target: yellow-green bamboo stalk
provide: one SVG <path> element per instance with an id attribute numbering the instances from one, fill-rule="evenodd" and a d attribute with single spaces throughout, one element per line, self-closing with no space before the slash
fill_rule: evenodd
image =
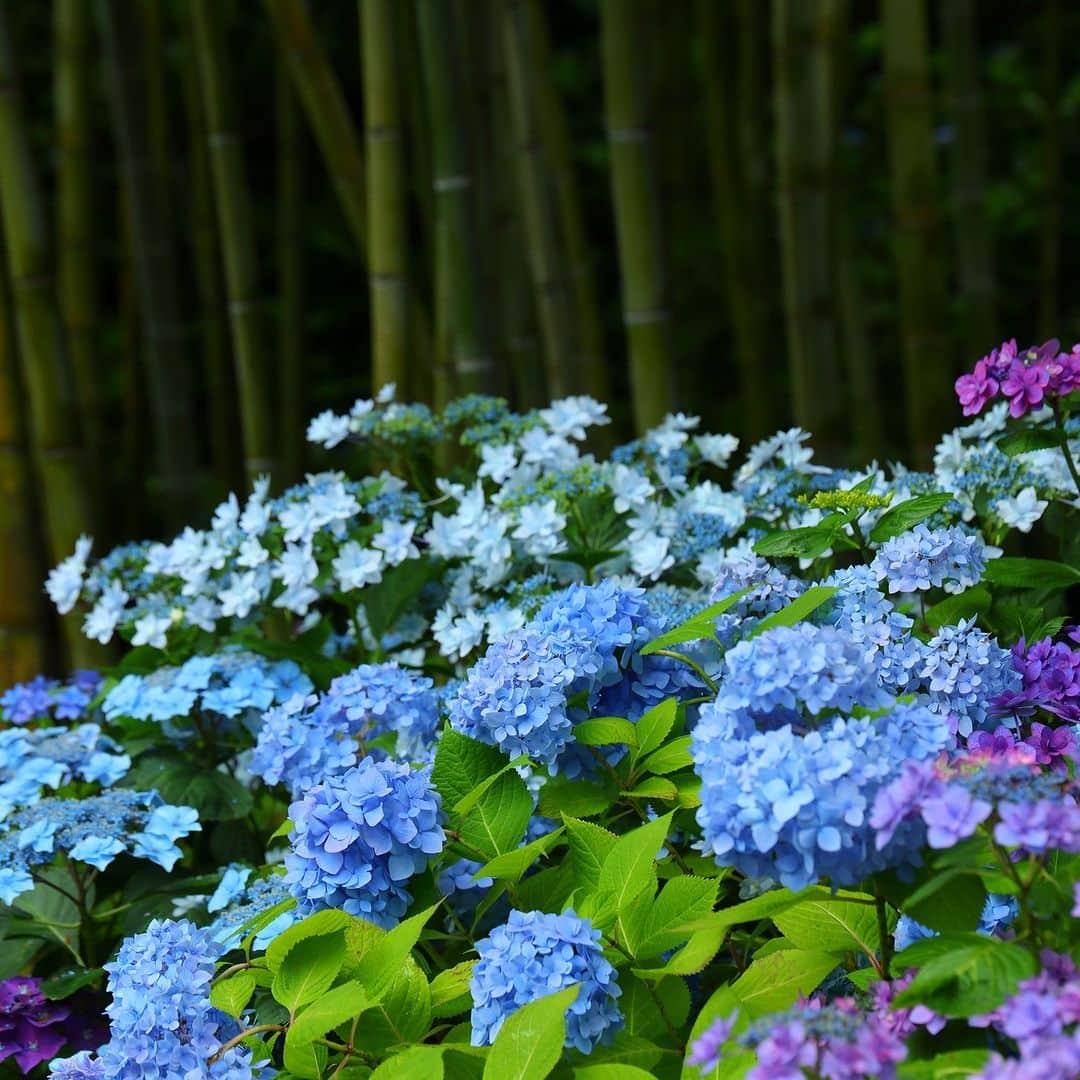
<path id="1" fill-rule="evenodd" d="M 222 10 L 216 0 L 190 0 L 189 11 L 198 65 L 217 220 L 219 228 L 229 307 L 229 320 L 240 407 L 245 469 L 249 480 L 273 471 L 275 456 L 274 425 L 264 329 L 265 304 L 259 295 L 258 266 L 250 198 L 239 135 L 235 128 L 227 70 Z"/>
<path id="2" fill-rule="evenodd" d="M 432 147 L 433 188 L 435 201 L 435 326 L 434 349 L 435 401 L 441 408 L 450 395 L 490 391 L 495 375 L 488 334 L 488 313 L 476 259 L 477 217 L 475 195 L 463 117 L 465 102 L 460 75 L 459 46 L 448 0 L 417 0 L 418 23 Z"/>
<path id="3" fill-rule="evenodd" d="M 0 201 L 3 221 L 5 253 L 11 284 L 34 465 L 42 497 L 43 525 L 48 557 L 53 564 L 70 555 L 80 534 L 93 532 L 83 452 L 80 442 L 76 406 L 71 389 L 71 376 L 48 244 L 43 201 L 35 173 L 19 96 L 13 49 L 7 25 L 7 3 L 0 4 Z M 64 634 L 71 657 L 76 663 L 92 662 L 98 652 L 81 634 L 76 616 L 63 619 Z"/>
<path id="4" fill-rule="evenodd" d="M 94 203 L 92 159 L 92 119 L 94 104 L 91 73 L 91 10 L 85 0 L 54 0 L 54 100 L 57 150 L 56 169 L 57 201 L 57 272 L 59 301 L 66 332 L 86 450 L 96 472 L 102 460 L 104 427 L 101 402 L 98 348 L 97 234 Z"/>
<path id="5" fill-rule="evenodd" d="M 605 108 L 621 278 L 623 318 L 628 340 L 631 390 L 635 426 L 639 432 L 659 421 L 675 406 L 675 369 L 670 346 L 671 325 L 665 255 L 663 247 L 647 81 L 641 77 L 640 62 L 649 53 L 642 26 L 643 0 L 602 0 L 601 11 Z"/>
<path id="6" fill-rule="evenodd" d="M 1042 51 L 1041 60 L 1044 122 L 1042 151 L 1043 163 L 1043 201 L 1039 232 L 1039 324 L 1041 337 L 1048 338 L 1061 333 L 1060 324 L 1061 261 L 1064 206 L 1063 159 L 1062 47 L 1063 41 L 1061 0 L 1047 0 L 1042 15 Z"/>
<path id="7" fill-rule="evenodd" d="M 995 281 L 991 230 L 986 208 L 988 173 L 988 148 L 980 73 L 980 53 L 974 0 L 950 0 L 938 7 L 943 35 L 946 103 L 954 134 L 950 155 L 951 187 L 960 294 L 963 305 L 962 318 L 965 353 L 971 357 L 981 355 L 998 337 L 995 304 Z"/>
<path id="8" fill-rule="evenodd" d="M 275 108 L 277 148 L 277 244 L 279 364 L 278 379 L 278 425 L 283 477 L 286 483 L 297 482 L 302 476 L 306 412 L 303 373 L 304 348 L 305 240 L 303 233 L 304 167 L 306 147 L 296 92 L 284 63 L 278 60 L 275 71 Z"/>
<path id="9" fill-rule="evenodd" d="M 585 225 L 585 217 L 573 157 L 565 107 L 554 79 L 550 35 L 544 11 L 536 0 L 526 0 L 534 54 L 534 87 L 536 92 L 540 134 L 545 146 L 545 156 L 553 180 L 570 285 L 577 351 L 575 364 L 582 387 L 597 400 L 609 402 L 611 395 L 609 374 L 605 356 L 604 337 L 595 284 L 595 267 Z M 597 434 L 603 442 L 603 429 Z"/>
<path id="10" fill-rule="evenodd" d="M 761 222 L 751 219 L 746 210 L 744 177 L 740 166 L 736 132 L 737 111 L 733 80 L 727 78 L 731 67 L 721 49 L 735 38 L 730 11 L 709 0 L 699 0 L 696 11 L 698 36 L 702 43 L 704 106 L 714 211 L 717 220 L 724 276 L 724 288 L 733 334 L 733 351 L 739 378 L 739 431 L 753 441 L 767 436 L 775 427 L 775 388 L 769 366 L 762 358 L 762 343 L 767 337 L 761 296 L 747 270 L 752 248 L 760 242 Z"/>
<path id="11" fill-rule="evenodd" d="M 0 266 L 0 494 L 0 668 L 0 684 L 7 686 L 28 679 L 45 670 L 46 652 L 45 612 L 40 584 L 45 571 L 40 562 L 41 543 L 38 533 L 30 463 L 25 440 L 14 327 L 5 274 Z"/>
<path id="12" fill-rule="evenodd" d="M 144 352 L 155 455 L 161 488 L 160 512 L 167 524 L 177 526 L 190 519 L 196 504 L 196 485 L 192 380 L 181 318 L 168 172 L 155 156 L 154 144 L 165 137 L 159 132 L 151 136 L 145 36 L 142 20 L 123 0 L 99 0 L 97 10 L 107 62 L 121 176 L 130 207 L 136 278 L 145 345 Z"/>
<path id="13" fill-rule="evenodd" d="M 407 272 L 407 189 L 402 126 L 402 96 L 397 77 L 401 69 L 396 26 L 398 0 L 360 0 L 360 33 L 364 87 L 365 138 L 367 157 L 368 271 L 371 314 L 372 390 L 393 382 L 405 389 L 408 375 L 409 323 Z"/>
<path id="14" fill-rule="evenodd" d="M 953 414 L 952 384 L 956 366 L 946 332 L 948 298 L 938 205 L 938 184 L 933 135 L 934 105 L 930 90 L 925 5 L 923 0 L 882 0 L 887 134 L 900 306 L 900 325 L 908 435 L 918 460 L 926 462 L 937 438 Z"/>
<path id="15" fill-rule="evenodd" d="M 578 388 L 580 369 L 575 370 L 579 353 L 572 312 L 568 265 L 557 208 L 557 196 L 550 162 L 541 133 L 538 84 L 535 62 L 539 52 L 533 41 L 537 30 L 524 0 L 504 0 L 503 15 L 512 128 L 520 156 L 516 172 L 519 178 L 523 223 L 536 306 L 543 338 L 547 386 L 552 397 L 561 397 Z"/>

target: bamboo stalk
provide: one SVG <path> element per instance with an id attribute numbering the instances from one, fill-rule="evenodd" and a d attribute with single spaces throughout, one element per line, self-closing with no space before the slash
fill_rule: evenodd
<path id="1" fill-rule="evenodd" d="M 97 242 L 93 188 L 91 115 L 94 105 L 91 76 L 91 10 L 83 0 L 54 0 L 54 93 L 57 151 L 57 273 L 59 302 L 64 322 L 86 450 L 96 473 L 103 456 L 104 423 L 101 400 L 98 349 L 99 316 L 96 266 Z"/>
<path id="2" fill-rule="evenodd" d="M 0 4 L 0 188 L 6 257 L 9 270 L 18 338 L 20 363 L 28 406 L 29 428 L 35 470 L 42 495 L 43 527 L 49 559 L 55 564 L 70 555 L 80 534 L 93 532 L 85 470 L 68 358 L 48 245 L 43 201 L 35 173 L 20 100 L 12 46 L 7 23 L 8 4 Z M 67 616 L 62 623 L 71 658 L 76 664 L 93 663 L 101 654 L 80 633 L 77 616 Z"/>
<path id="3" fill-rule="evenodd" d="M 544 143 L 545 155 L 553 180 L 567 266 L 576 331 L 574 337 L 577 349 L 574 365 L 584 389 L 597 400 L 609 402 L 611 391 L 604 346 L 604 338 L 595 285 L 595 270 L 587 234 L 578 180 L 574 166 L 566 112 L 554 79 L 550 35 L 543 10 L 535 0 L 526 0 L 534 52 L 535 87 L 540 135 Z M 603 443 L 606 432 L 602 428 L 597 436 Z"/>
<path id="4" fill-rule="evenodd" d="M 1046 0 L 1043 15 L 1043 43 L 1042 58 L 1044 109 L 1044 125 L 1043 140 L 1044 200 L 1039 230 L 1040 268 L 1039 278 L 1040 288 L 1039 326 L 1041 336 L 1048 338 L 1060 333 L 1061 258 L 1064 208 L 1062 103 L 1062 8 L 1060 0 Z"/>
<path id="5" fill-rule="evenodd" d="M 571 313 L 570 285 L 566 273 L 568 262 L 563 247 L 553 179 L 540 130 L 536 71 L 533 64 L 538 51 L 532 41 L 536 30 L 524 0 L 504 0 L 503 13 L 512 128 L 520 157 L 517 170 L 525 236 L 535 301 L 544 344 L 544 358 L 548 389 L 553 397 L 562 397 L 575 389 L 574 364 L 578 354 L 577 339 Z"/>
<path id="6" fill-rule="evenodd" d="M 44 576 L 39 554 L 41 550 L 33 492 L 31 465 L 27 451 L 22 413 L 15 336 L 5 272 L 0 268 L 0 674 L 0 685 L 7 686 L 31 678 L 46 669 L 46 639 L 44 611 L 40 583 Z"/>
<path id="7" fill-rule="evenodd" d="M 703 79 L 708 155 L 712 185 L 713 207 L 719 229 L 725 289 L 739 383 L 740 430 L 748 438 L 755 441 L 771 433 L 775 425 L 774 391 L 768 365 L 763 362 L 762 343 L 766 338 L 762 298 L 747 268 L 756 246 L 759 224 L 746 213 L 746 186 L 739 164 L 735 122 L 741 102 L 736 101 L 733 84 L 725 76 L 732 67 L 721 53 L 724 43 L 735 39 L 729 10 L 717 6 L 712 0 L 698 0 L 697 11 L 698 36 L 703 46 Z"/>
<path id="8" fill-rule="evenodd" d="M 646 80 L 641 77 L 639 59 L 648 53 L 641 26 L 642 0 L 601 0 L 601 14 L 605 108 L 621 278 L 623 319 L 627 334 L 634 423 L 639 432 L 659 422 L 675 405 L 674 367 L 670 347 L 671 323 L 667 292 L 666 261 L 662 243 L 658 191 Z"/>
<path id="9" fill-rule="evenodd" d="M 367 157 L 367 215 L 369 220 L 368 261 L 371 314 L 372 390 L 393 382 L 405 389 L 408 374 L 409 320 L 407 273 L 407 194 L 402 127 L 402 94 L 398 84 L 399 58 L 396 37 L 396 0 L 360 0 L 361 42 L 364 85 L 365 138 Z"/>
<path id="10" fill-rule="evenodd" d="M 947 295 L 937 197 L 938 182 L 933 138 L 934 110 L 930 91 L 925 7 L 922 0 L 882 0 L 887 131 L 900 305 L 900 324 L 908 435 L 918 460 L 926 462 L 937 438 L 953 414 L 952 385 L 955 368 L 946 333 Z"/>
<path id="11" fill-rule="evenodd" d="M 265 305 L 259 294 L 258 265 L 250 198 L 239 135 L 235 127 L 229 88 L 226 81 L 226 47 L 218 0 L 190 0 L 189 11 L 200 77 L 209 158 L 229 306 L 229 321 L 241 416 L 245 469 L 249 480 L 273 471 L 275 462 L 274 424 L 263 321 Z"/>
<path id="12" fill-rule="evenodd" d="M 432 146 L 433 188 L 435 200 L 435 295 L 434 382 L 436 406 L 444 406 L 450 395 L 490 391 L 496 376 L 488 338 L 487 307 L 475 258 L 477 230 L 476 200 L 462 116 L 466 105 L 460 75 L 459 49 L 448 0 L 417 0 L 418 23 Z"/>
<path id="13" fill-rule="evenodd" d="M 778 0 L 773 8 L 774 98 L 776 126 L 777 192 L 779 212 L 781 259 L 793 414 L 797 423 L 820 436 L 831 436 L 844 408 L 843 396 L 837 393 L 838 380 L 828 375 L 837 353 L 837 335 L 831 297 L 830 197 L 832 109 L 826 38 L 820 31 L 826 6 L 819 0 Z"/>
<path id="14" fill-rule="evenodd" d="M 145 359 L 156 462 L 161 484 L 161 513 L 167 524 L 176 526 L 189 519 L 196 505 L 195 449 L 191 438 L 195 429 L 191 374 L 184 346 L 176 268 L 168 174 L 162 174 L 161 149 L 155 151 L 151 132 L 142 23 L 122 0 L 99 0 L 97 9 L 109 71 L 114 121 L 122 176 L 132 215 L 132 232 L 137 284 L 145 345 Z M 163 137 L 159 131 L 154 138 L 159 142 Z"/>
<path id="15" fill-rule="evenodd" d="M 993 244 L 986 206 L 988 168 L 988 147 L 979 66 L 978 33 L 974 0 L 952 0 L 939 6 L 945 55 L 944 65 L 947 107 L 954 133 L 950 157 L 954 227 L 963 315 L 965 353 L 971 357 L 981 355 L 998 337 L 995 304 L 995 278 L 993 262 Z"/>

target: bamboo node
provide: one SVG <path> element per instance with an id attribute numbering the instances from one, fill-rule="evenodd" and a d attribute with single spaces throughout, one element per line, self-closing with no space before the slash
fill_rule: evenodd
<path id="1" fill-rule="evenodd" d="M 627 311 L 624 315 L 624 324 L 629 327 L 668 321 L 670 317 L 670 312 L 667 308 L 641 311 Z"/>
<path id="2" fill-rule="evenodd" d="M 433 188 L 435 192 L 445 192 L 466 189 L 471 185 L 471 179 L 469 175 L 465 174 L 460 174 L 455 176 L 435 178 L 433 182 Z"/>
<path id="3" fill-rule="evenodd" d="M 652 130 L 647 127 L 631 127 L 627 128 L 608 128 L 609 141 L 616 143 L 631 142 L 641 142 L 648 141 L 652 136 Z"/>

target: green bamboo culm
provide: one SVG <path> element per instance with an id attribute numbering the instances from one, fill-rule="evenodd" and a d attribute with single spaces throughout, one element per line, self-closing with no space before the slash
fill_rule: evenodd
<path id="1" fill-rule="evenodd" d="M 953 415 L 952 376 L 958 373 L 946 333 L 948 296 L 940 226 L 934 136 L 935 112 L 930 86 L 925 3 L 921 0 L 882 0 L 887 136 L 900 308 L 900 328 L 908 439 L 920 463 L 928 461 L 939 432 L 947 428 Z"/>
<path id="2" fill-rule="evenodd" d="M 520 200 L 535 303 L 544 342 L 544 356 L 548 390 L 555 399 L 578 389 L 574 368 L 578 350 L 572 310 L 568 265 L 557 209 L 557 196 L 550 161 L 540 130 L 539 97 L 535 67 L 537 50 L 532 41 L 536 31 L 525 0 L 504 0 L 503 15 L 512 127 L 519 154 L 517 172 L 520 182 Z"/>
<path id="3" fill-rule="evenodd" d="M 92 534 L 93 528 L 77 410 L 48 242 L 43 201 L 35 173 L 20 100 L 12 44 L 7 24 L 8 4 L 0 2 L 0 197 L 6 258 L 12 291 L 21 375 L 26 400 L 32 458 L 43 511 L 42 523 L 48 558 L 54 564 L 70 555 L 80 534 Z M 82 636 L 77 615 L 68 615 L 61 621 L 70 661 L 79 666 L 90 666 L 101 660 L 100 650 Z"/>
<path id="4" fill-rule="evenodd" d="M 190 0 L 189 11 L 199 72 L 217 220 L 221 239 L 235 372 L 240 408 L 245 470 L 249 481 L 264 473 L 273 473 L 275 454 L 275 431 L 264 328 L 265 305 L 259 294 L 259 271 L 250 196 L 239 135 L 236 131 L 227 77 L 226 50 L 221 8 L 217 0 Z"/>
<path id="5" fill-rule="evenodd" d="M 47 669 L 46 658 L 47 647 L 42 589 L 40 585 L 45 570 L 40 564 L 41 544 L 38 534 L 31 465 L 26 445 L 13 320 L 5 273 L 0 269 L 0 679 L 5 687 L 32 678 Z"/>
<path id="6" fill-rule="evenodd" d="M 305 157 L 306 145 L 297 95 L 284 62 L 279 59 L 275 69 L 275 108 L 277 151 L 276 259 L 278 283 L 278 391 L 277 412 L 282 476 L 287 484 L 301 480 L 305 439 L 304 418 L 306 414 L 303 373 L 305 336 L 304 315 L 306 276 L 303 208 L 305 193 Z"/>
<path id="7" fill-rule="evenodd" d="M 992 234 L 986 208 L 989 169 L 985 111 L 980 74 L 980 56 L 975 0 L 951 0 L 938 6 L 945 54 L 944 68 L 947 111 L 955 135 L 950 152 L 951 193 L 960 295 L 963 306 L 961 321 L 965 354 L 972 359 L 985 353 L 998 340 Z"/>
<path id="8" fill-rule="evenodd" d="M 156 464 L 161 486 L 160 514 L 167 525 L 177 527 L 194 513 L 197 501 L 195 461 L 193 385 L 181 318 L 168 173 L 162 161 L 162 132 L 152 133 L 148 103 L 148 68 L 142 20 L 123 0 L 99 0 L 97 12 L 108 68 L 113 119 L 123 185 L 130 211 L 136 282 L 144 342 L 144 361 Z"/>
<path id="9" fill-rule="evenodd" d="M 822 437 L 835 437 L 845 406 L 836 366 L 837 334 L 832 298 L 829 183 L 831 178 L 833 107 L 831 98 L 832 84 L 827 41 L 831 5 L 825 0 L 776 0 L 773 6 L 774 96 L 777 191 L 783 291 L 793 418 L 801 426 Z"/>
<path id="10" fill-rule="evenodd" d="M 368 269 L 371 321 L 372 390 L 394 382 L 404 391 L 408 385 L 409 315 L 407 272 L 407 189 L 402 124 L 402 93 L 398 79 L 400 71 L 397 22 L 398 0 L 359 0 L 361 45 L 364 88 L 364 112 L 367 171 Z"/>
<path id="11" fill-rule="evenodd" d="M 667 297 L 668 285 L 662 239 L 647 80 L 641 72 L 641 59 L 649 54 L 643 35 L 644 0 L 601 0 L 601 14 L 605 110 L 621 280 L 623 318 L 629 349 L 629 364 L 634 423 L 639 432 L 657 423 L 675 407 L 674 363 L 670 347 L 671 322 Z"/>
<path id="12" fill-rule="evenodd" d="M 449 0 L 417 0 L 417 15 L 428 118 L 431 135 L 435 225 L 435 280 L 434 395 L 436 407 L 443 407 L 451 396 L 491 390 L 495 374 L 489 340 L 487 305 L 475 256 L 477 231 L 476 206 L 463 113 L 465 101 L 460 74 L 460 60 Z"/>
<path id="13" fill-rule="evenodd" d="M 1039 332 L 1045 339 L 1060 333 L 1061 278 L 1064 207 L 1063 157 L 1064 143 L 1064 114 L 1062 66 L 1063 43 L 1062 8 L 1061 0 L 1045 0 L 1042 16 L 1042 45 L 1040 64 L 1042 74 L 1043 120 L 1042 164 L 1043 168 L 1043 201 L 1039 232 Z"/>
<path id="14" fill-rule="evenodd" d="M 96 259 L 97 243 L 92 157 L 94 100 L 92 74 L 92 10 L 84 0 L 54 0 L 54 101 L 57 152 L 56 167 L 57 274 L 59 302 L 64 322 L 86 450 L 96 472 L 102 461 L 104 432 L 99 371 L 99 320 Z"/>
<path id="15" fill-rule="evenodd" d="M 756 222 L 746 211 L 747 193 L 737 145 L 735 122 L 738 113 L 730 64 L 721 50 L 737 41 L 730 10 L 709 0 L 699 0 L 696 13 L 698 34 L 703 50 L 702 76 L 712 194 L 719 235 L 726 297 L 733 338 L 732 345 L 739 378 L 740 429 L 753 441 L 763 438 L 775 430 L 774 390 L 769 366 L 763 362 L 763 346 L 767 339 L 763 295 L 750 271 L 755 250 L 760 242 Z"/>

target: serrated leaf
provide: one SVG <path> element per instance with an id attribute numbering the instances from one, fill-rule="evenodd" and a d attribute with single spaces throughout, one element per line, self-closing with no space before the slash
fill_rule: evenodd
<path id="1" fill-rule="evenodd" d="M 432 772 L 432 782 L 442 797 L 444 807 L 453 807 L 490 776 L 501 771 L 507 763 L 506 757 L 495 748 L 463 735 L 448 727 L 443 730 L 437 746 Z"/>
<path id="2" fill-rule="evenodd" d="M 675 784 L 666 778 L 655 776 L 646 778 L 630 790 L 624 793 L 624 797 L 629 798 L 658 799 L 668 801 L 677 800 L 679 791 Z"/>
<path id="3" fill-rule="evenodd" d="M 884 512 L 870 532 L 870 540 L 874 543 L 881 543 L 912 528 L 946 507 L 955 497 L 950 493 L 932 493 L 915 497 L 898 504 Z"/>
<path id="4" fill-rule="evenodd" d="M 586 746 L 599 746 L 620 744 L 636 748 L 638 741 L 638 733 L 635 725 L 628 720 L 614 717 L 600 717 L 586 720 L 576 725 L 573 730 L 575 741 Z"/>
<path id="5" fill-rule="evenodd" d="M 238 1018 L 248 1003 L 255 988 L 257 980 L 254 971 L 240 971 L 226 979 L 213 985 L 210 994 L 211 1005 L 231 1016 Z"/>
<path id="6" fill-rule="evenodd" d="M 1015 456 L 1022 453 L 1039 450 L 1056 448 L 1060 446 L 1060 437 L 1056 431 L 1036 428 L 1027 428 L 1011 432 L 998 439 L 997 444 L 998 448 L 1008 456 Z"/>
<path id="7" fill-rule="evenodd" d="M 680 1028 L 689 1016 L 690 1004 L 690 994 L 685 978 L 670 976 L 650 985 L 631 973 L 622 972 L 619 979 L 624 992 L 618 1003 L 624 1017 L 626 1034 L 650 1040 L 670 1048 L 671 1037 L 665 1019 L 665 1015 L 675 1028 Z"/>
<path id="8" fill-rule="evenodd" d="M 654 969 L 634 968 L 634 973 L 643 979 L 653 979 L 667 975 L 693 975 L 701 972 L 714 957 L 722 945 L 727 932 L 723 926 L 696 931 L 690 936 L 686 944 L 677 950 L 674 954 L 662 967 Z"/>
<path id="9" fill-rule="evenodd" d="M 685 875 L 668 881 L 651 906 L 646 926 L 644 943 L 637 953 L 638 959 L 647 959 L 659 955 L 688 938 L 688 934 L 679 927 L 694 919 L 706 917 L 711 911 L 717 895 L 719 884 L 716 880 Z"/>
<path id="10" fill-rule="evenodd" d="M 353 918 L 345 912 L 337 909 L 328 909 L 316 913 L 295 924 L 284 931 L 268 944 L 265 955 L 267 966 L 272 973 L 276 975 L 289 951 L 299 942 L 309 938 L 333 934 L 343 931 L 353 923 Z"/>
<path id="11" fill-rule="evenodd" d="M 684 622 L 647 643 L 639 650 L 641 655 L 648 655 L 663 649 L 690 642 L 713 637 L 715 629 L 715 619 L 732 607 L 751 591 L 751 587 L 740 591 L 710 606 Z"/>
<path id="12" fill-rule="evenodd" d="M 634 1065 L 640 1068 L 649 1070 L 659 1062 L 663 1054 L 661 1048 L 649 1040 L 620 1030 L 610 1044 L 597 1046 L 589 1055 L 590 1062 Z"/>
<path id="13" fill-rule="evenodd" d="M 43 980 L 40 988 L 43 994 L 50 1000 L 61 1000 L 67 998 L 83 987 L 102 979 L 106 972 L 101 968 L 69 968 L 57 972 Z M 11 944 L 5 943 L 5 951 Z"/>
<path id="14" fill-rule="evenodd" d="M 344 959 L 344 932 L 309 937 L 296 943 L 287 953 L 274 976 L 272 992 L 275 999 L 292 1012 L 323 994 L 330 988 L 341 969 Z"/>
<path id="15" fill-rule="evenodd" d="M 521 755 L 503 766 L 498 772 L 488 777 L 450 808 L 451 814 L 457 816 L 465 816 L 475 807 L 490 788 L 501 776 L 521 766 L 526 766 L 530 764 L 528 757 Z"/>
<path id="16" fill-rule="evenodd" d="M 790 949 L 753 960 L 747 969 L 732 985 L 732 989 L 739 999 L 740 1005 L 752 1019 L 788 1008 L 802 995 L 807 997 L 842 959 L 842 954 L 818 950 Z"/>
<path id="17" fill-rule="evenodd" d="M 564 815 L 563 820 L 567 833 L 571 869 L 578 889 L 586 893 L 595 891 L 599 885 L 601 871 L 604 861 L 616 845 L 618 837 L 597 825 Z"/>
<path id="18" fill-rule="evenodd" d="M 678 737 L 665 744 L 646 757 L 641 763 L 641 768 L 649 773 L 662 775 L 674 772 L 681 769 L 690 767 L 693 763 L 690 752 L 691 736 L 687 735 Z"/>
<path id="19" fill-rule="evenodd" d="M 815 610 L 834 596 L 839 590 L 834 586 L 812 586 L 781 609 L 761 620 L 752 630 L 749 636 L 755 637 L 769 630 L 779 627 L 790 627 L 802 621 Z"/>
<path id="20" fill-rule="evenodd" d="M 482 866 L 474 875 L 474 880 L 485 877 L 490 877 L 517 882 L 536 861 L 551 850 L 561 839 L 565 827 L 560 827 L 524 846 L 499 856 Z"/>
<path id="21" fill-rule="evenodd" d="M 330 989 L 299 1012 L 288 1028 L 286 1039 L 297 1043 L 310 1042 L 324 1035 L 360 1015 L 374 1004 L 359 981 L 352 980 Z"/>
<path id="22" fill-rule="evenodd" d="M 425 925 L 440 906 L 441 902 L 405 920 L 382 936 L 365 952 L 352 972 L 353 976 L 362 983 L 373 1001 L 381 1000 L 402 968 L 418 941 Z"/>
<path id="23" fill-rule="evenodd" d="M 430 988 L 427 979 L 411 955 L 396 973 L 390 987 L 372 1009 L 366 1012 L 362 1024 L 358 1025 L 355 1044 L 358 1048 L 381 1055 L 386 1053 L 393 1047 L 420 1041 L 429 1030 L 432 1016 Z"/>
<path id="24" fill-rule="evenodd" d="M 597 780 L 572 780 L 560 775 L 548 779 L 540 790 L 538 809 L 539 814 L 558 820 L 565 813 L 577 818 L 592 817 L 601 814 L 613 805 L 617 794 L 613 785 L 609 785 L 604 777 Z"/>
<path id="25" fill-rule="evenodd" d="M 903 1062 L 898 1066 L 897 1075 L 898 1080 L 950 1080 L 954 1078 L 969 1077 L 983 1070 L 990 1056 L 990 1050 L 986 1048 L 968 1048 L 949 1051 L 929 1059 Z"/>
<path id="26" fill-rule="evenodd" d="M 872 906 L 862 903 L 835 901 L 830 898 L 826 900 L 807 899 L 773 916 L 773 921 L 784 936 L 800 949 L 809 950 L 844 951 L 858 950 L 868 957 L 874 958 L 880 946 L 876 909 Z"/>
<path id="27" fill-rule="evenodd" d="M 544 1080 L 555 1066 L 561 1057 L 566 1036 L 565 1013 L 577 996 L 580 986 L 574 985 L 558 992 L 530 1002 L 506 1018 L 491 1047 L 483 1073 L 484 1080 Z"/>
<path id="28" fill-rule="evenodd" d="M 483 795 L 476 806 L 458 825 L 458 831 L 464 843 L 481 852 L 489 859 L 515 849 L 525 835 L 533 810 L 533 802 L 523 781 L 516 773 L 511 772 L 500 776 Z"/>
<path id="29" fill-rule="evenodd" d="M 439 1019 L 455 1016 L 467 1011 L 471 1008 L 470 980 L 476 961 L 464 961 L 438 974 L 430 983 L 432 1012 L 434 1018 Z"/>
<path id="30" fill-rule="evenodd" d="M 992 583 L 1009 587 L 1055 590 L 1062 590 L 1080 582 L 1080 570 L 1064 563 L 1042 559 L 1003 556 L 988 562 L 982 578 Z"/>
<path id="31" fill-rule="evenodd" d="M 646 755 L 661 746 L 673 728 L 677 716 L 678 704 L 676 698 L 668 698 L 646 711 L 636 723 L 638 756 Z"/>
<path id="32" fill-rule="evenodd" d="M 443 1080 L 444 1074 L 443 1053 L 450 1047 L 434 1046 L 413 1046 L 383 1061 L 370 1075 L 371 1080 Z"/>
<path id="33" fill-rule="evenodd" d="M 901 908 L 906 915 L 938 932 L 955 932 L 974 931 L 978 925 L 986 899 L 986 890 L 980 877 L 962 868 L 951 868 L 933 875 L 906 898 Z"/>
<path id="34" fill-rule="evenodd" d="M 616 912 L 651 883 L 655 889 L 656 878 L 655 861 L 670 828 L 672 813 L 668 813 L 619 837 L 615 845 L 607 855 L 601 868 L 597 892 L 611 895 Z"/>

